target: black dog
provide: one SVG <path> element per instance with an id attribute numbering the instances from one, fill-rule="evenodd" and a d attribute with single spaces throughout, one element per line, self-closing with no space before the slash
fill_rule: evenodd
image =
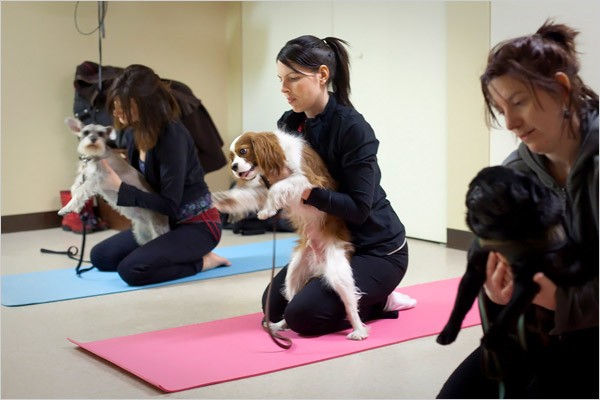
<path id="1" fill-rule="evenodd" d="M 542 272 L 553 281 L 566 285 L 572 285 L 582 281 L 584 277 L 579 263 L 574 263 L 574 254 L 562 225 L 562 201 L 560 197 L 533 178 L 521 172 L 502 166 L 486 167 L 471 181 L 466 197 L 467 215 L 466 222 L 476 237 L 468 252 L 466 271 L 460 282 L 456 299 L 449 320 L 437 338 L 437 342 L 443 345 L 451 344 L 456 338 L 461 328 L 462 321 L 480 292 L 486 279 L 486 264 L 490 251 L 500 252 L 508 261 L 513 275 L 513 291 L 512 298 L 499 314 L 482 339 L 483 349 L 499 351 L 510 332 L 515 332 L 518 320 L 540 289 L 533 279 L 535 273 Z"/>

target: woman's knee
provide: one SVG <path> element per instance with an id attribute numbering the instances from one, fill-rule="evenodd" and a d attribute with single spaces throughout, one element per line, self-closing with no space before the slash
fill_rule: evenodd
<path id="1" fill-rule="evenodd" d="M 285 310 L 285 319 L 289 328 L 295 332 L 302 335 L 311 335 L 318 334 L 316 312 L 305 307 L 299 307 L 292 302 L 288 304 Z"/>
<path id="2" fill-rule="evenodd" d="M 141 286 L 151 283 L 149 282 L 150 274 L 150 269 L 148 265 L 139 263 L 131 264 L 124 261 L 119 264 L 117 271 L 122 280 L 131 286 Z"/>
<path id="3" fill-rule="evenodd" d="M 292 300 L 287 306 L 285 310 L 284 317 L 290 329 L 299 334 L 308 336 L 319 335 L 339 330 L 339 322 L 335 316 L 339 314 L 334 310 L 326 310 L 323 304 L 311 302 L 307 303 Z M 345 314 L 342 307 L 340 311 L 343 320 Z"/>
<path id="4" fill-rule="evenodd" d="M 90 254 L 90 260 L 92 265 L 101 271 L 117 271 L 118 262 L 111 257 L 107 255 L 107 251 L 100 245 L 96 245 L 91 249 Z"/>
<path id="5" fill-rule="evenodd" d="M 135 241 L 131 230 L 125 230 L 127 231 L 122 231 L 106 239 L 95 245 L 90 252 L 90 259 L 92 264 L 101 271 L 117 271 L 118 266 L 123 258 L 140 246 Z"/>

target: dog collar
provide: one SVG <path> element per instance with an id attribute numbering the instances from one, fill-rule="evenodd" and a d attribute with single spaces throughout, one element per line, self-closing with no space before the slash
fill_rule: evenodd
<path id="1" fill-rule="evenodd" d="M 87 166 L 87 163 L 95 159 L 100 159 L 103 157 L 91 157 L 83 155 L 79 155 L 78 158 L 81 161 Z M 84 183 L 87 179 L 87 177 L 85 173 L 82 174 L 82 179 L 81 183 Z"/>
<path id="2" fill-rule="evenodd" d="M 84 162 L 85 163 L 86 163 L 94 159 L 94 157 L 91 157 L 83 155 L 79 155 L 79 160 Z"/>
<path id="3" fill-rule="evenodd" d="M 108 158 L 107 152 L 101 156 L 91 156 L 79 155 L 78 158 L 79 160 L 84 162 L 85 163 L 86 163 L 93 160 L 99 160 Z"/>
<path id="4" fill-rule="evenodd" d="M 511 240 L 502 241 L 477 237 L 477 241 L 480 247 L 485 250 L 500 252 L 507 260 L 511 264 L 516 261 L 531 253 L 538 252 L 553 252 L 563 247 L 567 242 L 567 236 L 562 225 L 558 224 L 545 231 L 541 238 L 531 239 L 521 241 Z"/>

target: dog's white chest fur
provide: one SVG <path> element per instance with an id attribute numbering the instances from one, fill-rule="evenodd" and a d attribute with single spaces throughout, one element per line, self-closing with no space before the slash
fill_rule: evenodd
<path id="1" fill-rule="evenodd" d="M 307 145 L 300 137 L 295 136 L 279 131 L 275 131 L 281 147 L 286 156 L 287 164 L 290 169 L 294 171 L 300 171 L 302 168 L 302 151 L 303 147 Z"/>

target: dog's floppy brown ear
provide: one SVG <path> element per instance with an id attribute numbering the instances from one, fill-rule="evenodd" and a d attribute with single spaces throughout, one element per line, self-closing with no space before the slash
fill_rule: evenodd
<path id="1" fill-rule="evenodd" d="M 75 133 L 75 134 L 79 134 L 83 126 L 82 122 L 75 118 L 71 117 L 66 117 L 65 122 L 71 131 Z"/>
<path id="2" fill-rule="evenodd" d="M 251 140 L 257 164 L 262 168 L 265 173 L 269 174 L 274 173 L 278 175 L 282 172 L 285 166 L 286 158 L 284 153 L 275 134 L 271 132 L 262 132 L 251 136 Z"/>

